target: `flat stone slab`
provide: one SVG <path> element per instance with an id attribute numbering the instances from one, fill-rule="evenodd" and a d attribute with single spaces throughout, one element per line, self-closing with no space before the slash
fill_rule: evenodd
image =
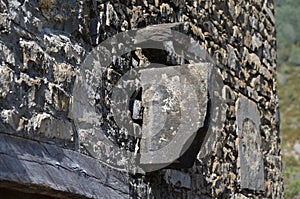
<path id="1" fill-rule="evenodd" d="M 262 157 L 261 144 L 262 144 L 260 132 L 260 115 L 257 106 L 254 102 L 247 98 L 241 95 L 237 103 L 237 116 L 238 134 L 240 139 L 239 146 L 239 162 L 240 166 L 241 188 L 244 189 L 249 189 L 257 191 L 265 191 L 264 173 L 263 156 Z"/>
<path id="2" fill-rule="evenodd" d="M 60 148 L 54 145 L 42 143 L 21 138 L 0 134 L 0 187 L 23 189 L 27 192 L 30 190 L 37 193 L 43 192 L 45 194 L 55 196 L 72 196 L 92 198 L 129 198 L 129 177 L 126 172 L 118 171 L 107 166 L 92 158 L 71 150 Z M 14 187 L 14 186 L 21 185 L 22 186 Z"/>

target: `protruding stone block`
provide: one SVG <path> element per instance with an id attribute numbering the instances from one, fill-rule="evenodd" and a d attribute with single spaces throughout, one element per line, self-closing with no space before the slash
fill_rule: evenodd
<path id="1" fill-rule="evenodd" d="M 193 141 L 200 129 L 205 127 L 205 121 L 207 113 L 208 93 L 208 80 L 211 64 L 207 63 L 200 63 L 181 66 L 159 67 L 147 68 L 140 71 L 142 88 L 143 88 L 142 101 L 144 109 L 142 130 L 141 153 L 140 163 L 146 171 L 154 170 L 158 167 L 164 167 L 176 162 L 191 146 Z M 193 159 L 190 152 L 190 158 Z M 198 143 L 199 147 L 202 144 Z M 201 133 L 207 133 L 202 131 Z"/>

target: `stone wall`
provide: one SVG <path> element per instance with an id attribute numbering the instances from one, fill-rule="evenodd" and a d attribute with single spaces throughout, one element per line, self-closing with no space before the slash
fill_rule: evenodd
<path id="1" fill-rule="evenodd" d="M 283 198 L 280 147 L 278 100 L 276 88 L 276 49 L 274 5 L 272 0 L 257 1 L 177 0 L 164 1 L 160 0 L 135 1 L 103 0 L 0 0 L 0 108 L 1 112 L 0 123 L 1 136 L 15 138 L 20 137 L 34 143 L 52 146 L 79 154 L 84 158 L 101 158 L 97 150 L 93 151 L 95 141 L 93 137 L 82 136 L 74 121 L 74 86 L 83 62 L 87 55 L 103 41 L 118 33 L 157 24 L 180 23 L 179 31 L 195 39 L 214 61 L 217 77 L 222 83 L 215 82 L 217 90 L 213 93 L 222 103 L 216 101 L 211 103 L 211 119 L 206 138 L 194 163 L 191 168 L 162 169 L 144 174 L 128 174 L 123 170 L 126 180 L 122 181 L 128 188 L 128 193 L 122 191 L 121 197 L 142 198 L 275 198 Z M 125 54 L 104 70 L 106 87 L 99 90 L 101 97 L 98 103 L 102 111 L 106 132 L 100 132 L 119 148 L 135 152 L 137 140 L 118 130 L 109 117 L 109 109 L 106 103 L 111 93 L 108 88 L 116 84 L 117 80 L 130 69 L 141 66 L 147 62 L 157 62 L 176 66 L 166 51 L 157 53 L 150 50 L 138 50 Z M 3 169 L 1 176 L 1 187 L 7 187 L 7 181 L 40 184 L 36 181 L 8 178 Z M 48 184 L 49 188 L 78 194 L 87 197 L 102 197 L 91 191 L 80 192 L 70 189 L 58 189 Z M 116 190 L 112 189 L 105 192 L 107 199 Z M 114 186 L 113 182 L 104 186 Z M 53 171 L 49 175 L 58 175 Z M 27 152 L 34 156 L 34 151 Z M 38 146 L 36 150 L 43 151 Z M 96 181 L 92 186 L 98 186 Z M 60 182 L 62 188 L 64 183 Z"/>

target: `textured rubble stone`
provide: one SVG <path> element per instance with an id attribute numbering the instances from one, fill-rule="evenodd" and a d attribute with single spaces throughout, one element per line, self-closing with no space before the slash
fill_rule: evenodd
<path id="1" fill-rule="evenodd" d="M 180 187 L 190 189 L 191 187 L 191 176 L 187 175 L 186 173 L 175 170 L 167 170 L 166 169 L 164 178 L 167 183 L 177 187 L 180 188 Z"/>
<path id="2" fill-rule="evenodd" d="M 17 112 L 15 111 L 17 110 L 2 110 L 1 114 L 1 118 L 5 123 L 9 124 L 12 128 L 17 129 L 19 124 L 19 116 Z"/>
<path id="3" fill-rule="evenodd" d="M 10 23 L 7 7 L 4 1 L 2 0 L 0 2 L 0 32 L 5 33 L 9 32 L 10 30 Z"/>
<path id="4" fill-rule="evenodd" d="M 7 63 L 13 65 L 15 64 L 14 52 L 12 52 L 12 50 L 7 47 L 4 43 L 0 42 L 0 62 L 3 63 L 1 62 Z"/>
<path id="5" fill-rule="evenodd" d="M 55 5 L 56 1 L 57 0 L 40 0 L 39 2 L 40 8 L 45 9 L 49 9 L 53 7 Z"/>
<path id="6" fill-rule="evenodd" d="M 53 106 L 56 111 L 61 112 L 67 112 L 69 107 L 69 97 L 67 93 L 60 87 L 54 84 L 50 83 L 49 82 L 47 90 L 46 88 L 45 91 L 45 100 L 49 105 Z"/>
<path id="7" fill-rule="evenodd" d="M 14 74 L 12 70 L 6 66 L 4 65 L 0 65 L 0 89 L 1 97 L 4 98 L 10 93 L 14 85 Z"/>
<path id="8" fill-rule="evenodd" d="M 53 117 L 49 114 L 45 113 L 41 113 L 43 114 L 38 114 L 32 117 L 30 122 L 33 129 L 33 132 L 38 135 L 44 137 L 55 138 L 68 141 L 71 141 L 73 134 L 72 125 L 70 122 L 66 121 L 61 121 Z"/>
<path id="9" fill-rule="evenodd" d="M 0 132 L 42 142 L 48 142 L 80 152 L 96 158 L 107 158 L 109 162 L 117 162 L 117 166 L 124 169 L 124 165 L 129 164 L 126 158 L 135 153 L 139 154 L 142 146 L 139 139 L 142 135 L 143 105 L 142 99 L 135 99 L 133 111 L 135 120 L 132 125 L 132 135 L 125 130 L 120 130 L 116 125 L 110 109 L 113 104 L 110 101 L 113 89 L 121 77 L 133 68 L 140 68 L 155 62 L 171 66 L 185 63 L 182 54 L 186 51 L 193 51 L 196 56 L 201 56 L 199 51 L 195 50 L 195 45 L 182 49 L 177 49 L 175 44 L 165 42 L 165 49 L 161 51 L 138 49 L 121 57 L 113 57 L 115 51 L 123 49 L 124 45 L 121 41 L 116 49 L 101 49 L 102 53 L 112 57 L 112 63 L 99 71 L 92 71 L 96 76 L 103 72 L 103 78 L 92 84 L 93 91 L 81 86 L 73 89 L 82 63 L 89 52 L 106 39 L 121 32 L 157 24 L 164 24 L 168 27 L 193 37 L 215 62 L 216 70 L 215 77 L 206 89 L 215 91 L 208 96 L 208 130 L 196 160 L 191 168 L 178 170 L 158 171 L 144 175 L 140 174 L 124 177 L 130 180 L 116 185 L 114 180 L 108 182 L 107 187 L 130 187 L 130 192 L 107 189 L 96 189 L 92 195 L 79 194 L 96 198 L 99 190 L 117 197 L 150 198 L 251 198 L 259 197 L 268 198 L 282 198 L 283 193 L 280 157 L 280 145 L 278 127 L 278 104 L 276 88 L 276 45 L 273 1 L 206 1 L 172 0 L 168 1 L 154 0 L 143 1 L 71 0 L 0 0 Z M 253 179 L 247 173 L 254 173 L 247 163 L 242 167 L 240 156 L 241 144 L 253 141 L 251 136 L 242 141 L 240 132 L 243 126 L 240 117 L 241 111 L 233 109 L 242 95 L 248 100 L 255 102 L 259 112 L 256 119 L 250 118 L 255 124 L 260 122 L 262 127 L 256 128 L 257 140 L 260 135 L 264 165 L 257 172 L 265 173 L 263 182 L 260 175 L 256 175 L 259 180 L 255 185 L 244 179 Z M 141 35 L 135 42 L 140 42 L 159 38 L 159 30 L 153 39 L 149 37 L 149 31 L 156 29 L 148 28 L 140 31 Z M 80 122 L 91 130 L 82 131 L 74 126 L 74 115 L 80 115 L 87 119 Z M 74 107 L 79 102 L 91 104 L 102 116 L 88 115 L 88 108 L 82 106 Z M 94 183 L 85 180 L 81 187 L 99 187 L 98 181 Z M 55 175 L 59 171 L 51 167 L 49 171 L 55 183 L 60 182 Z M 243 129 L 248 131 L 252 123 L 248 121 Z M 110 170 L 103 178 L 107 179 L 114 170 Z M 82 177 L 82 172 L 78 172 L 74 178 Z M 153 142 L 151 147 L 158 147 L 157 143 Z M 82 99 L 75 99 L 79 92 Z M 188 58 L 186 64 L 194 64 Z M 80 157 L 82 156 L 75 152 L 71 154 Z M 76 192 L 71 187 L 67 192 Z M 170 107 L 165 106 L 163 110 L 168 111 Z"/>

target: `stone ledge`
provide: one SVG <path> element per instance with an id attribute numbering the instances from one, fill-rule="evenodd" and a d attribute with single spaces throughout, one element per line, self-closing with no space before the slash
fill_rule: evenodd
<path id="1" fill-rule="evenodd" d="M 52 195 L 57 191 L 58 196 L 69 197 L 71 192 L 76 197 L 101 198 L 129 198 L 129 177 L 127 173 L 123 171 L 118 171 L 107 166 L 94 159 L 71 150 L 60 148 L 56 146 L 17 137 L 9 136 L 4 134 L 0 134 L 0 187 L 13 188 L 20 190 L 22 187 L 25 193 L 33 189 L 33 193 L 41 193 Z M 42 187 L 42 189 L 37 188 Z"/>

